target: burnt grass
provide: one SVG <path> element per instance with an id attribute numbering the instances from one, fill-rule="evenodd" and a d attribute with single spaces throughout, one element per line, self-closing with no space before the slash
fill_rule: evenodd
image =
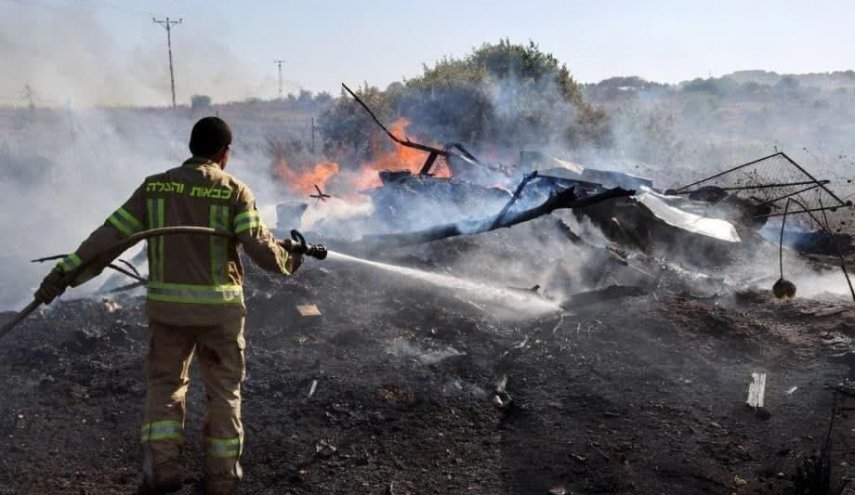
<path id="1" fill-rule="evenodd" d="M 845 378 L 849 369 L 839 357 L 855 329 L 855 309 L 843 299 L 775 301 L 766 290 L 702 298 L 652 291 L 584 305 L 565 315 L 507 321 L 493 317 L 490 310 L 444 292 L 374 274 L 357 265 L 309 262 L 297 277 L 279 280 L 252 270 L 248 281 L 247 362 L 243 415 L 246 432 L 242 493 L 491 494 L 601 493 L 819 493 L 806 468 L 823 448 L 832 410 L 831 385 Z M 143 362 L 148 343 L 141 297 L 117 297 L 114 304 L 69 296 L 31 317 L 0 344 L 0 494 L 132 494 L 138 484 L 141 453 L 138 439 L 145 389 Z M 198 369 L 194 368 L 188 403 L 185 494 L 200 493 L 204 399 Z M 768 372 L 765 410 L 757 412 L 745 405 L 751 372 Z M 300 304 L 316 304 L 323 315 L 303 318 L 295 308 Z M 502 376 L 508 377 L 502 407 L 497 406 L 495 389 Z"/>

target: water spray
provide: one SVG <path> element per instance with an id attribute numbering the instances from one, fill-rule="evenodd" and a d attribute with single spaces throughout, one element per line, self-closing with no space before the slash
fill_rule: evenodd
<path id="1" fill-rule="evenodd" d="M 564 313 L 563 309 L 558 303 L 544 298 L 532 292 L 492 286 L 487 284 L 454 276 L 368 260 L 333 251 L 328 251 L 328 259 L 359 264 L 441 287 L 454 291 L 466 293 L 472 297 L 512 311 L 515 315 L 524 312 L 542 314 Z"/>

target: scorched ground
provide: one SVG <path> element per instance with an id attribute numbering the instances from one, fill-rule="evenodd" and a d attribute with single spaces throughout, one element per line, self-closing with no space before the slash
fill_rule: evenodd
<path id="1" fill-rule="evenodd" d="M 252 271 L 248 285 L 248 373 L 245 385 L 246 475 L 242 493 L 265 494 L 363 493 L 374 494 L 437 493 L 522 494 L 575 493 L 818 493 L 822 469 L 834 464 L 851 426 L 838 414 L 829 450 L 826 442 L 835 394 L 848 375 L 848 342 L 855 330 L 852 302 L 837 296 L 779 302 L 767 290 L 753 289 L 702 296 L 662 287 L 576 304 L 565 314 L 507 320 L 472 298 L 341 263 L 308 263 L 297 277 L 280 280 Z M 0 493 L 132 493 L 136 486 L 141 455 L 137 437 L 144 396 L 143 368 L 147 337 L 141 297 L 121 296 L 105 301 L 68 297 L 24 323 L 0 347 Z M 201 471 L 201 415 L 204 399 L 197 369 L 193 368 L 185 459 L 190 469 L 182 494 L 196 493 Z M 442 241 L 418 252 L 401 252 L 388 259 L 439 272 L 452 257 L 479 247 L 471 239 Z M 759 412 L 744 404 L 752 372 L 767 372 L 766 406 Z M 480 243 L 509 242 L 514 229 L 482 236 Z M 316 304 L 323 315 L 300 317 L 295 306 Z M 838 468 L 831 476 L 831 487 L 840 487 Z"/>

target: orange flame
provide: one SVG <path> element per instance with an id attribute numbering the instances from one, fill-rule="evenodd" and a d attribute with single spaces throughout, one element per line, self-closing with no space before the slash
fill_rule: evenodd
<path id="1" fill-rule="evenodd" d="M 354 187 L 361 189 L 375 188 L 382 185 L 379 175 L 381 170 L 400 171 L 406 170 L 418 174 L 428 157 L 427 152 L 396 144 L 391 152 L 375 153 L 377 158 L 370 162 L 360 165 L 360 173 L 353 182 Z M 407 118 L 399 118 L 390 125 L 390 132 L 401 139 L 407 139 L 406 129 L 411 123 Z M 434 167 L 434 177 L 451 177 L 451 172 L 443 161 L 436 161 Z M 376 143 L 372 143 L 372 150 L 380 148 Z"/>
<path id="2" fill-rule="evenodd" d="M 296 171 L 290 167 L 284 157 L 279 157 L 273 165 L 272 169 L 274 173 L 292 192 L 304 194 L 311 194 L 316 193 L 315 184 L 323 191 L 326 187 L 327 183 L 340 172 L 340 168 L 337 163 L 328 161 L 322 161 L 301 172 Z"/>
<path id="3" fill-rule="evenodd" d="M 359 165 L 358 171 L 345 171 L 343 177 L 352 190 L 351 192 L 379 187 L 383 185 L 378 174 L 381 170 L 400 171 L 409 171 L 414 174 L 419 173 L 429 154 L 423 151 L 396 144 L 388 151 L 387 135 L 377 134 L 370 144 L 371 155 L 377 158 Z M 342 171 L 338 163 L 331 161 L 322 161 L 312 165 L 303 165 L 291 166 L 280 151 L 271 166 L 271 171 L 292 193 L 307 194 L 316 194 L 315 185 L 324 190 L 329 182 Z M 389 126 L 392 133 L 402 139 L 407 139 L 406 128 L 411 124 L 407 118 L 400 118 Z M 432 170 L 435 177 L 451 178 L 451 171 L 443 160 L 437 159 Z"/>

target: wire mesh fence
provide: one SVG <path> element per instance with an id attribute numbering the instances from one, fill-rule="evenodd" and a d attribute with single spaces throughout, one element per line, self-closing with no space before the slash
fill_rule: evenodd
<path id="1" fill-rule="evenodd" d="M 674 190 L 678 195 L 707 190 L 718 190 L 749 200 L 756 208 L 756 216 L 768 219 L 788 215 L 787 224 L 807 230 L 822 230 L 832 233 L 855 234 L 855 207 L 852 202 L 855 197 L 855 186 L 850 179 L 833 181 L 816 177 L 783 152 L 779 152 L 732 168 Z"/>

